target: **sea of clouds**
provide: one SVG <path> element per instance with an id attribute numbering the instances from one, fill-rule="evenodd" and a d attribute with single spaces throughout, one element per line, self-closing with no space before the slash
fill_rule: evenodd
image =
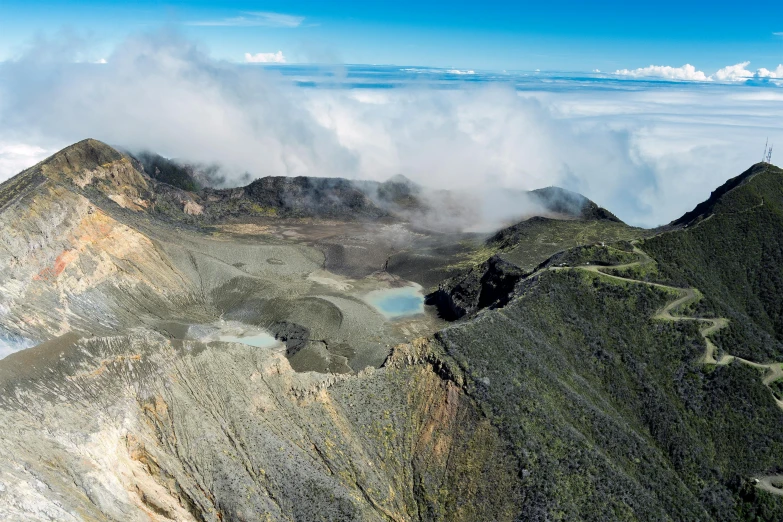
<path id="1" fill-rule="evenodd" d="M 99 64 L 81 59 L 89 42 L 39 40 L 17 59 L 0 63 L 0 182 L 72 142 L 91 137 L 132 150 L 146 149 L 193 162 L 220 162 L 228 174 L 227 185 L 245 183 L 243 176 L 304 175 L 384 180 L 398 173 L 430 187 L 469 189 L 478 197 L 506 188 L 530 189 L 556 184 L 586 195 L 633 225 L 654 226 L 673 220 L 709 195 L 711 190 L 760 160 L 766 139 L 779 143 L 783 154 L 783 87 L 735 82 L 651 82 L 629 75 L 583 77 L 551 74 L 468 74 L 422 69 L 427 74 L 413 74 L 411 68 L 373 68 L 264 66 L 216 61 L 199 44 L 164 30 L 127 39 Z M 496 204 L 511 218 L 517 210 L 511 201 Z"/>

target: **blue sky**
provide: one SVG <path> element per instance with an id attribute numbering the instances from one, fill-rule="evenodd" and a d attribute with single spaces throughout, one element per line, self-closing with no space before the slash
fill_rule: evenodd
<path id="1" fill-rule="evenodd" d="M 322 2 L 296 0 L 283 2 L 212 1 L 119 3 L 106 1 L 56 2 L 4 0 L 0 9 L 0 59 L 16 56 L 35 35 L 55 33 L 64 29 L 92 41 L 95 58 L 107 53 L 124 36 L 164 25 L 173 26 L 203 44 L 215 58 L 243 61 L 245 54 L 282 52 L 288 62 L 325 62 L 410 65 L 499 70 L 547 70 L 578 71 L 634 69 L 651 65 L 681 66 L 687 62 L 710 74 L 723 66 L 750 61 L 752 68 L 774 68 L 783 61 L 783 36 L 774 33 L 783 33 L 783 2 L 764 0 L 750 3 L 667 0 L 631 2 L 614 0 L 598 2 L 568 0 L 525 2 L 425 1 Z"/>

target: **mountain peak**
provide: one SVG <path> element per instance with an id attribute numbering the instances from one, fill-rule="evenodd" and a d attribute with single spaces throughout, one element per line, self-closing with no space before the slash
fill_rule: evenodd
<path id="1" fill-rule="evenodd" d="M 670 225 L 675 226 L 688 225 L 711 214 L 715 208 L 725 195 L 744 184 L 756 175 L 766 171 L 772 166 L 765 162 L 760 162 L 755 164 L 743 173 L 728 180 L 722 185 L 714 190 L 708 199 L 700 203 L 691 211 L 686 213 L 681 217 L 671 222 Z"/>
<path id="2" fill-rule="evenodd" d="M 242 189 L 251 200 L 265 208 L 273 208 L 290 217 L 326 217 L 349 216 L 353 218 L 378 218 L 388 214 L 378 207 L 360 190 L 355 187 L 351 181 L 342 178 L 296 177 L 267 176 L 256 180 Z"/>
<path id="3" fill-rule="evenodd" d="M 533 190 L 528 193 L 530 197 L 544 208 L 553 213 L 568 215 L 578 218 L 590 220 L 605 220 L 621 222 L 616 216 L 580 193 L 575 192 L 556 186 L 550 186 L 544 188 Z"/>
<path id="4" fill-rule="evenodd" d="M 410 186 L 418 186 L 415 182 L 410 179 L 402 174 L 396 174 L 388 178 L 384 183 L 390 184 L 388 183 L 402 184 Z"/>
<path id="5" fill-rule="evenodd" d="M 100 141 L 93 139 L 85 139 L 65 148 L 39 163 L 33 169 L 39 169 L 42 174 L 57 179 L 75 174 L 79 174 L 86 170 L 92 170 L 122 160 L 123 156 L 120 152 Z"/>
<path id="6" fill-rule="evenodd" d="M 102 142 L 94 139 L 86 139 L 65 148 L 22 173 L 25 176 L 42 176 L 54 182 L 82 190 L 89 188 L 96 190 L 122 207 L 139 210 L 148 206 L 149 190 L 147 179 L 139 170 L 130 158 Z"/>

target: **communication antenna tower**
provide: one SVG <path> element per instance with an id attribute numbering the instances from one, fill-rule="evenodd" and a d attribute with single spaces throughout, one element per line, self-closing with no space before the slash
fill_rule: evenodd
<path id="1" fill-rule="evenodd" d="M 771 164 L 771 159 L 772 155 L 773 147 L 774 146 L 770 145 L 766 158 L 766 162 Z"/>
<path id="2" fill-rule="evenodd" d="M 761 162 L 764 162 L 767 156 L 768 150 L 768 137 L 765 143 L 765 147 Z"/>

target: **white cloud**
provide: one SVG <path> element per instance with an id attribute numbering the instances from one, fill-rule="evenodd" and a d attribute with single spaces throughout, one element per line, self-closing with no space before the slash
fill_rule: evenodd
<path id="1" fill-rule="evenodd" d="M 721 68 L 712 75 L 706 75 L 703 71 L 697 70 L 694 66 L 687 64 L 681 67 L 659 66 L 652 65 L 644 68 L 615 70 L 615 75 L 636 78 L 661 78 L 671 80 L 696 81 L 707 82 L 715 81 L 724 82 L 742 82 L 752 79 L 778 79 L 783 78 L 783 65 L 778 65 L 777 69 L 771 70 L 761 68 L 755 71 L 747 69 L 750 62 L 747 61 Z"/>
<path id="2" fill-rule="evenodd" d="M 762 78 L 783 78 L 783 64 L 779 64 L 776 69 L 771 71 L 765 68 L 761 68 L 756 71 L 756 76 Z"/>
<path id="3" fill-rule="evenodd" d="M 17 173 L 31 166 L 47 157 L 50 152 L 41 147 L 12 141 L 6 142 L 0 141 L 0 182 L 4 181 L 11 174 Z"/>
<path id="4" fill-rule="evenodd" d="M 474 75 L 476 71 L 470 70 L 449 69 L 449 70 L 445 71 L 450 74 L 461 75 Z"/>
<path id="5" fill-rule="evenodd" d="M 264 27 L 297 28 L 304 22 L 305 17 L 301 16 L 270 12 L 244 12 L 239 16 L 214 20 L 194 21 L 186 22 L 186 25 L 197 26 L 236 27 Z"/>
<path id="6" fill-rule="evenodd" d="M 281 50 L 274 53 L 259 53 L 255 54 L 245 53 L 244 57 L 246 63 L 286 63 L 286 59 Z"/>
<path id="7" fill-rule="evenodd" d="M 751 63 L 747 61 L 738 64 L 727 66 L 717 71 L 715 74 L 716 79 L 720 81 L 743 81 L 754 76 L 754 74 L 745 68 Z"/>
<path id="8" fill-rule="evenodd" d="M 635 225 L 655 225 L 672 220 L 708 196 L 710 191 L 760 158 L 764 138 L 783 144 L 780 127 L 783 105 L 770 102 L 770 94 L 783 90 L 748 86 L 718 85 L 709 90 L 691 86 L 646 83 L 608 90 L 599 85 L 565 89 L 536 82 L 540 91 L 519 93 L 505 82 L 488 86 L 440 91 L 414 81 L 405 89 L 303 89 L 293 86 L 290 79 L 262 67 L 245 67 L 210 58 L 192 42 L 162 32 L 133 38 L 119 45 L 103 65 L 75 64 L 68 59 L 44 60 L 40 57 L 63 47 L 45 40 L 19 60 L 0 63 L 0 144 L 0 181 L 66 145 L 89 136 L 134 150 L 149 149 L 197 162 L 222 162 L 228 174 L 237 173 L 228 183 L 245 183 L 239 174 L 335 176 L 382 180 L 399 173 L 428 186 L 470 189 L 479 199 L 504 188 L 528 189 L 557 184 L 583 193 Z M 520 210 L 507 202 L 492 205 L 509 217 Z"/>
<path id="9" fill-rule="evenodd" d="M 748 61 L 725 67 L 715 73 L 715 78 L 721 81 L 746 81 L 750 79 L 756 79 L 767 78 L 772 79 L 783 78 L 783 64 L 779 65 L 773 70 L 769 70 L 765 68 L 761 68 L 755 71 L 748 70 L 747 66 L 751 63 Z"/>
<path id="10" fill-rule="evenodd" d="M 614 75 L 627 76 L 637 78 L 651 77 L 675 80 L 708 81 L 712 80 L 705 73 L 696 69 L 693 65 L 686 64 L 681 67 L 661 66 L 651 65 L 647 67 L 634 69 L 633 70 L 625 69 L 615 71 Z"/>

